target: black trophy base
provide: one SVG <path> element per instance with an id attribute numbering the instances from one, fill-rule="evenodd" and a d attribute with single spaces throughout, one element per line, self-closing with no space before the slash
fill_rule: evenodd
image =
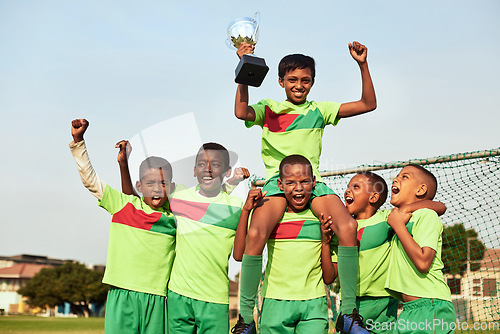
<path id="1" fill-rule="evenodd" d="M 262 83 L 266 75 L 269 70 L 269 68 L 266 64 L 264 59 L 251 55 L 243 55 L 235 71 L 236 76 L 235 81 L 237 83 L 251 86 L 255 87 L 259 87 Z"/>

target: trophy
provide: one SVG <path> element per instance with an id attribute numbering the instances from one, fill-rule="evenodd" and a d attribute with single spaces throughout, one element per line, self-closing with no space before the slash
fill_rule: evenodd
<path id="1" fill-rule="evenodd" d="M 244 17 L 233 20 L 228 26 L 228 38 L 226 42 L 229 47 L 237 50 L 241 43 L 244 42 L 254 45 L 257 43 L 259 29 L 260 13 L 256 12 L 254 18 Z M 261 85 L 269 69 L 266 65 L 265 60 L 251 54 L 243 55 L 235 71 L 236 76 L 235 81 L 236 83 L 258 87 Z"/>

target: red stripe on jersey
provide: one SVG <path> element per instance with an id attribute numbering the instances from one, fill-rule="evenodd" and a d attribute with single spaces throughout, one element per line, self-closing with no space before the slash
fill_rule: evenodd
<path id="1" fill-rule="evenodd" d="M 210 204 L 206 203 L 194 202 L 177 199 L 173 198 L 170 202 L 170 208 L 173 213 L 177 215 L 182 216 L 195 221 L 200 221 L 203 216 L 205 215 Z"/>
<path id="2" fill-rule="evenodd" d="M 270 235 L 269 239 L 296 239 L 300 232 L 305 220 L 297 221 L 282 222 L 277 225 Z"/>
<path id="3" fill-rule="evenodd" d="M 127 203 L 123 208 L 112 216 L 112 222 L 127 225 L 132 227 L 141 229 L 146 230 L 151 230 L 152 226 L 160 219 L 162 214 L 158 212 L 147 213 L 142 210 L 135 208 L 132 203 Z"/>
<path id="4" fill-rule="evenodd" d="M 288 113 L 280 114 L 275 113 L 267 106 L 265 106 L 265 112 L 264 127 L 268 128 L 270 132 L 285 132 L 287 129 L 295 120 L 299 115 L 297 114 L 286 114 Z"/>
<path id="5" fill-rule="evenodd" d="M 364 227 L 362 228 L 359 230 L 358 229 L 357 236 L 357 244 L 358 248 L 360 246 L 360 242 L 365 228 Z"/>

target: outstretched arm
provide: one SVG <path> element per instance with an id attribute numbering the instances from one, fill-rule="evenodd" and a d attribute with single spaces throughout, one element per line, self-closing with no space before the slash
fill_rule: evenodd
<path id="1" fill-rule="evenodd" d="M 241 261 L 244 253 L 246 242 L 246 238 L 248 226 L 248 220 L 250 213 L 261 201 L 264 197 L 267 192 L 262 193 L 261 188 L 257 189 L 250 189 L 245 203 L 242 209 L 240 217 L 238 226 L 236 232 L 234 242 L 233 253 L 233 257 L 237 262 Z"/>
<path id="2" fill-rule="evenodd" d="M 337 267 L 336 263 L 332 263 L 331 250 L 330 246 L 333 232 L 330 226 L 332 225 L 331 217 L 325 218 L 323 212 L 320 216 L 321 229 L 322 235 L 321 260 L 321 264 L 324 284 L 332 284 L 337 276 Z"/>
<path id="3" fill-rule="evenodd" d="M 120 173 L 121 179 L 122 191 L 124 194 L 138 196 L 134 189 L 131 178 L 128 163 L 128 157 L 132 149 L 130 143 L 126 140 L 122 140 L 116 144 L 114 148 L 119 148 L 119 151 L 117 159 L 119 166 Z"/>
<path id="4" fill-rule="evenodd" d="M 249 102 L 248 85 L 238 84 L 236 93 L 234 110 L 235 116 L 239 119 L 247 121 L 255 121 L 255 112 L 253 108 L 249 106 Z M 254 53 L 254 46 L 244 42 L 245 43 L 241 43 L 237 51 L 237 54 L 240 59 L 244 54 Z"/>
<path id="5" fill-rule="evenodd" d="M 367 59 L 367 48 L 363 45 L 355 41 L 355 42 L 349 44 L 349 50 L 353 59 L 359 64 L 362 81 L 362 92 L 361 99 L 353 102 L 343 103 L 340 107 L 338 115 L 339 118 L 343 118 L 350 117 L 368 112 L 376 109 L 377 105 L 375 92 L 368 66 Z"/>
<path id="6" fill-rule="evenodd" d="M 404 213 L 398 208 L 394 208 L 389 215 L 387 223 L 391 226 L 397 235 L 407 255 L 420 273 L 426 273 L 429 269 L 434 259 L 436 252 L 435 250 L 429 247 L 420 247 L 410 234 L 406 227 L 407 223 L 411 217 L 411 213 Z"/>
<path id="7" fill-rule="evenodd" d="M 71 133 L 74 140 L 69 145 L 74 159 L 76 163 L 82 182 L 87 189 L 98 199 L 102 199 L 104 190 L 106 185 L 98 176 L 91 164 L 86 148 L 84 139 L 84 135 L 90 123 L 85 119 L 76 119 L 72 121 Z"/>
<path id="8" fill-rule="evenodd" d="M 442 202 L 430 200 L 421 200 L 423 201 L 418 201 L 411 204 L 404 205 L 399 208 L 403 213 L 412 213 L 420 209 L 429 209 L 435 211 L 438 215 L 439 216 L 443 215 L 446 211 L 446 207 Z"/>

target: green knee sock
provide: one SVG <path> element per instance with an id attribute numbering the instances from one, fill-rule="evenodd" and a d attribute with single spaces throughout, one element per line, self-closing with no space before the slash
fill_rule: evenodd
<path id="1" fill-rule="evenodd" d="M 343 314 L 351 314 L 356 305 L 355 303 L 356 297 L 358 274 L 358 263 L 359 263 L 357 247 L 338 246 L 338 272 L 341 288 L 341 295 L 342 301 L 341 310 Z"/>
<path id="2" fill-rule="evenodd" d="M 245 255 L 244 253 L 242 260 L 240 278 L 240 313 L 246 323 L 250 323 L 254 320 L 253 313 L 255 302 L 262 273 L 262 255 Z"/>

